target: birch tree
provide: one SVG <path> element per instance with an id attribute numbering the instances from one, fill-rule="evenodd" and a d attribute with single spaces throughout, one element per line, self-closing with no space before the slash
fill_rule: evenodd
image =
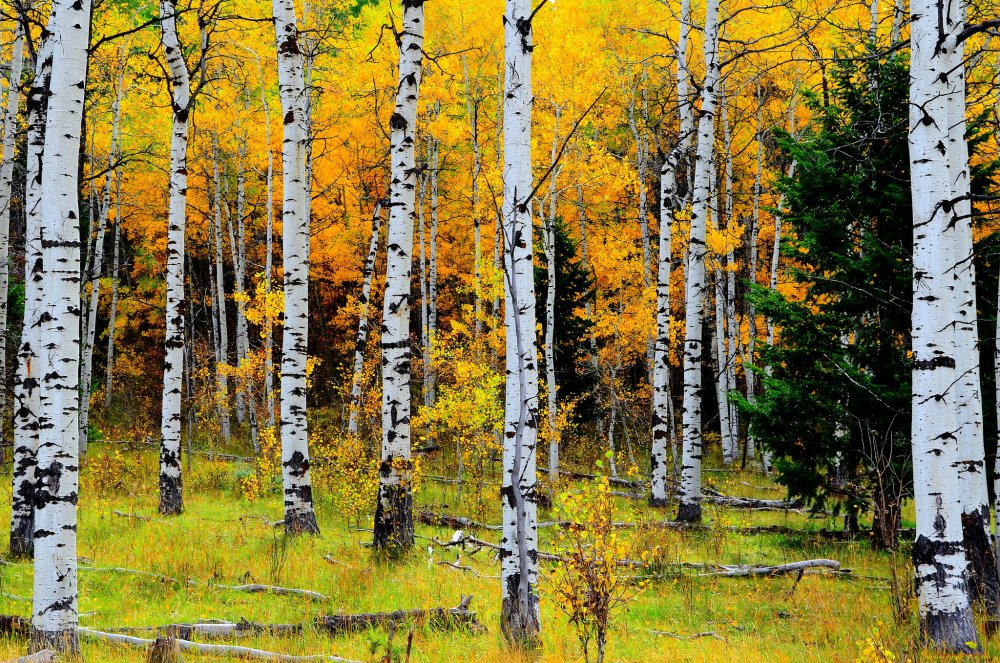
<path id="1" fill-rule="evenodd" d="M 942 0 L 912 0 L 911 7 L 910 122 L 909 143 L 914 226 L 913 251 L 914 296 L 912 314 L 913 373 L 912 430 L 916 531 L 913 554 L 923 633 L 932 646 L 951 652 L 971 652 L 980 648 L 967 590 L 968 562 L 963 537 L 963 499 L 968 496 L 960 477 L 969 446 L 977 443 L 972 403 L 962 404 L 962 398 L 978 399 L 978 391 L 967 386 L 973 374 L 968 361 L 975 355 L 975 284 L 971 258 L 972 243 L 967 152 L 964 142 L 965 95 L 963 42 L 967 34 L 964 3 L 947 3 Z"/>
<path id="2" fill-rule="evenodd" d="M 689 73 L 687 67 L 687 53 L 691 14 L 690 0 L 682 0 L 676 50 L 677 72 L 677 97 L 679 120 L 679 133 L 676 146 L 665 158 L 660 174 L 660 231 L 657 276 L 657 328 L 654 345 L 651 474 L 651 487 L 650 502 L 652 506 L 665 507 L 667 502 L 667 459 L 668 446 L 672 450 L 673 413 L 670 383 L 670 284 L 672 260 L 672 230 L 673 214 L 682 205 L 677 193 L 677 179 L 680 162 L 688 157 L 694 133 L 693 110 L 689 102 Z"/>
<path id="3" fill-rule="evenodd" d="M 413 545 L 413 528 L 411 482 L 410 391 L 412 349 L 409 342 L 410 292 L 416 188 L 418 183 L 416 163 L 416 133 L 417 109 L 423 52 L 424 20 L 423 0 L 402 0 L 403 26 L 399 41 L 399 74 L 394 111 L 390 119 L 390 157 L 389 216 L 387 230 L 387 261 L 382 323 L 382 437 L 380 481 L 374 526 L 374 541 L 376 548 L 391 551 L 405 550 Z"/>
<path id="4" fill-rule="evenodd" d="M 311 490 L 306 401 L 307 389 L 309 242 L 310 183 L 306 169 L 308 133 L 307 122 L 307 92 L 304 82 L 304 66 L 294 0 L 273 0 L 278 66 L 279 92 L 284 116 L 282 229 L 283 233 L 285 311 L 281 371 L 280 412 L 285 528 L 288 533 L 318 533 Z"/>
<path id="5" fill-rule="evenodd" d="M 7 305 L 9 285 L 9 236 L 11 213 L 12 190 L 19 104 L 20 100 L 20 84 L 23 62 L 24 39 L 23 28 L 19 22 L 15 30 L 14 41 L 12 45 L 6 102 L 3 119 L 2 151 L 0 167 L 0 381 L 0 411 L 6 412 L 7 394 L 7 318 L 8 310 Z M 0 420 L 2 427 L 6 414 Z"/>
<path id="6" fill-rule="evenodd" d="M 503 531 L 500 545 L 502 597 L 501 629 L 509 642 L 530 646 L 537 645 L 540 633 L 537 556 L 536 452 L 538 419 L 538 373 L 532 247 L 532 201 L 531 114 L 533 103 L 532 80 L 532 4 L 527 0 L 507 0 L 504 20 L 505 51 L 503 133 L 504 150 L 502 223 L 504 260 L 506 353 L 505 423 L 503 445 L 503 479 L 501 491 Z"/>
<path id="7" fill-rule="evenodd" d="M 684 393 L 682 419 L 683 443 L 681 478 L 677 520 L 683 522 L 699 522 L 701 518 L 701 465 L 703 445 L 702 426 L 702 404 L 703 316 L 704 312 L 706 233 L 710 205 L 713 155 L 717 86 L 719 81 L 718 42 L 718 24 L 719 0 L 708 0 L 704 30 L 704 47 L 705 77 L 702 87 L 692 203 L 688 264 L 685 285 L 686 318 L 684 344 Z"/>
<path id="8" fill-rule="evenodd" d="M 372 217 L 372 225 L 368 251 L 363 269 L 362 293 L 359 302 L 361 306 L 357 333 L 355 341 L 354 360 L 352 374 L 351 399 L 348 428 L 349 432 L 356 435 L 358 431 L 358 409 L 360 405 L 362 374 L 364 364 L 365 350 L 368 338 L 370 300 L 372 279 L 374 275 L 380 235 L 383 200 L 379 199 L 376 203 Z"/>
<path id="9" fill-rule="evenodd" d="M 170 152 L 170 167 L 166 283 L 167 288 L 165 358 L 162 398 L 160 468 L 159 486 L 160 496 L 159 510 L 162 515 L 173 515 L 181 513 L 183 506 L 180 456 L 181 450 L 181 404 L 184 361 L 184 240 L 186 219 L 188 124 L 192 103 L 189 73 L 177 31 L 177 10 L 175 0 L 160 0 L 161 41 L 169 73 L 168 82 L 172 99 L 172 126 Z"/>
<path id="10" fill-rule="evenodd" d="M 39 440 L 41 339 L 39 334 L 43 283 L 41 174 L 46 124 L 47 106 L 46 102 L 51 74 L 52 58 L 48 55 L 53 43 L 47 38 L 43 38 L 36 52 L 34 78 L 27 97 L 27 131 L 25 200 L 26 220 L 25 243 L 25 302 L 21 341 L 18 350 L 18 365 L 14 391 L 14 444 L 12 482 L 12 504 L 10 534 L 10 551 L 14 557 L 30 557 L 34 550 L 34 494 L 37 472 L 37 457 Z"/>
<path id="11" fill-rule="evenodd" d="M 40 362 L 40 407 L 38 421 L 37 483 L 35 488 L 34 571 L 31 648 L 36 651 L 49 647 L 77 654 L 79 648 L 76 627 L 78 622 L 77 595 L 76 506 L 78 494 L 79 437 L 80 279 L 79 175 L 77 167 L 83 116 L 91 5 L 89 0 L 54 0 L 47 30 L 53 46 L 44 55 L 52 60 L 47 96 L 46 126 L 41 177 L 42 241 L 42 276 L 40 333 L 45 345 L 38 350 Z"/>

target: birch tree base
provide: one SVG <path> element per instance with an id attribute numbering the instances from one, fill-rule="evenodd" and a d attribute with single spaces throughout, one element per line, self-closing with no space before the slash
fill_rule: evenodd
<path id="1" fill-rule="evenodd" d="M 159 508 L 160 515 L 179 515 L 183 512 L 182 480 L 180 476 L 173 476 L 161 472 L 159 482 L 160 497 Z"/>
<path id="2" fill-rule="evenodd" d="M 412 547 L 414 540 L 414 530 L 412 502 L 412 494 L 409 489 L 399 485 L 389 485 L 383 484 L 380 486 L 374 522 L 374 544 L 377 550 L 388 552 L 399 552 L 404 551 Z"/>
<path id="3" fill-rule="evenodd" d="M 535 616 L 538 612 L 538 597 L 535 593 L 528 596 L 533 608 L 525 615 L 521 613 L 518 598 L 518 575 L 510 577 L 502 602 L 500 625 L 501 631 L 508 642 L 524 649 L 535 649 L 541 644 L 540 635 L 540 625 Z"/>
<path id="4" fill-rule="evenodd" d="M 969 583 L 970 601 L 982 601 L 989 615 L 996 616 L 1000 610 L 1000 579 L 998 575 L 997 558 L 989 537 L 989 514 L 988 507 L 985 514 L 981 511 L 962 514 L 962 523 L 966 554 L 969 560 Z"/>
<path id="5" fill-rule="evenodd" d="M 702 509 L 700 503 L 694 503 L 680 502 L 678 509 L 678 513 L 676 519 L 677 522 L 693 523 L 700 523 L 702 520 Z"/>
<path id="6" fill-rule="evenodd" d="M 34 653 L 43 651 L 47 649 L 51 649 L 64 654 L 79 655 L 80 651 L 78 636 L 75 629 L 70 629 L 54 631 L 48 631 L 32 627 L 28 652 Z"/>

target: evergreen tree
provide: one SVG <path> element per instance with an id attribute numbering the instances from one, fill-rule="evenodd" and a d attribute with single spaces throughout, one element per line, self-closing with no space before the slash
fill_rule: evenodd
<path id="1" fill-rule="evenodd" d="M 593 294 L 593 279 L 584 268 L 579 257 L 577 244 L 570 235 L 562 220 L 557 218 L 555 229 L 556 293 L 555 306 L 555 350 L 557 382 L 560 402 L 577 401 L 576 416 L 582 418 L 593 411 L 596 376 L 583 367 L 588 341 L 592 332 L 593 322 L 584 316 L 585 300 Z M 544 253 L 539 246 L 538 257 L 535 263 L 535 292 L 545 292 L 548 284 L 547 268 Z M 545 338 L 545 298 L 539 297 L 536 302 L 536 315 L 542 326 L 539 338 Z M 543 361 L 539 373 L 544 374 L 546 368 Z"/>

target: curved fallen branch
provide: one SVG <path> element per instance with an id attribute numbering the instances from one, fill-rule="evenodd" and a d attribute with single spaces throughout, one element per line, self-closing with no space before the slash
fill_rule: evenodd
<path id="1" fill-rule="evenodd" d="M 115 573 L 144 576 L 152 578 L 162 582 L 177 583 L 184 583 L 190 586 L 205 586 L 228 590 L 251 593 L 267 593 L 279 595 L 301 596 L 312 600 L 325 601 L 329 600 L 327 596 L 320 593 L 309 590 L 260 584 L 231 585 L 201 582 L 190 578 L 184 581 L 174 577 L 154 572 L 122 567 L 101 567 L 85 565 L 79 565 L 79 571 Z"/>
<path id="2" fill-rule="evenodd" d="M 818 568 L 828 569 L 837 572 L 841 572 L 841 563 L 835 560 L 827 559 L 813 559 L 773 566 L 721 565 L 720 570 L 701 575 L 728 577 L 769 576 L 774 576 L 799 572 L 807 569 Z"/>
<path id="3" fill-rule="evenodd" d="M 663 636 L 681 640 L 688 640 L 709 637 L 725 642 L 725 638 L 720 635 L 715 631 L 709 631 L 696 633 L 688 636 L 681 635 L 670 632 L 649 629 L 648 632 L 657 636 Z"/>
<path id="4" fill-rule="evenodd" d="M 309 655 L 299 656 L 238 646 L 197 643 L 177 638 L 176 643 L 181 651 L 202 655 L 242 657 L 240 658 L 273 661 L 357 663 L 362 662 L 331 655 Z M 103 640 L 132 647 L 151 648 L 157 641 L 127 635 L 103 632 L 83 627 L 77 627 L 77 632 L 80 636 Z"/>
<path id="5" fill-rule="evenodd" d="M 50 649 L 46 649 L 36 653 L 14 659 L 10 659 L 4 663 L 55 663 L 56 659 L 56 652 Z"/>

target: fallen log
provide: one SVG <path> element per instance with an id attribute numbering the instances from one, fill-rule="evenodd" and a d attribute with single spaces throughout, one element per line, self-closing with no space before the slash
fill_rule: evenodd
<path id="1" fill-rule="evenodd" d="M 668 637 L 681 640 L 688 640 L 709 637 L 725 642 L 725 638 L 720 635 L 715 631 L 709 631 L 696 633 L 688 636 L 681 635 L 666 631 L 653 630 L 651 629 L 647 631 L 654 635 Z"/>
<path id="2" fill-rule="evenodd" d="M 56 652 L 50 649 L 46 649 L 39 652 L 6 661 L 5 663 L 55 663 L 56 659 Z"/>
<path id="3" fill-rule="evenodd" d="M 332 655 L 309 655 L 299 656 L 238 646 L 198 643 L 177 638 L 176 643 L 180 651 L 203 655 L 238 657 L 246 659 L 251 659 L 272 661 L 307 662 L 360 663 L 362 662 Z M 156 641 L 127 635 L 103 632 L 83 627 L 77 627 L 77 632 L 80 636 L 103 640 L 118 644 L 149 649 L 155 645 Z"/>
<path id="4" fill-rule="evenodd" d="M 592 480 L 600 478 L 606 478 L 611 485 L 642 489 L 646 486 L 646 482 L 623 479 L 616 477 L 611 477 L 600 475 L 571 471 L 560 471 L 560 474 L 574 479 L 585 480 Z"/>
<path id="5" fill-rule="evenodd" d="M 79 565 L 78 571 L 117 573 L 142 576 L 153 578 L 162 582 L 177 583 L 185 583 L 190 586 L 205 586 L 234 591 L 253 593 L 269 593 L 277 595 L 288 595 L 305 597 L 313 600 L 326 601 L 328 597 L 320 593 L 309 590 L 260 584 L 230 585 L 215 583 L 206 583 L 191 579 L 184 581 L 177 578 L 154 572 L 122 567 L 101 567 L 86 565 Z"/>
<path id="6" fill-rule="evenodd" d="M 768 577 L 800 572 L 806 569 L 818 568 L 829 569 L 836 572 L 841 571 L 841 563 L 835 560 L 827 559 L 813 559 L 773 566 L 759 566 L 737 565 L 732 566 L 720 565 L 720 570 L 701 575 L 713 576 L 732 577 L 764 576 Z"/>
<path id="7" fill-rule="evenodd" d="M 301 623 L 273 624 L 254 622 L 243 620 L 237 623 L 227 622 L 216 623 L 172 624 L 161 626 L 113 628 L 109 630 L 117 635 L 142 632 L 168 635 L 176 638 L 180 641 L 191 640 L 195 637 L 212 638 L 235 638 L 259 635 L 283 636 L 296 635 L 310 629 L 320 630 L 332 635 L 361 631 L 376 627 L 390 627 L 408 623 L 443 630 L 466 628 L 475 632 L 482 630 L 475 612 L 468 610 L 473 597 L 463 595 L 455 608 L 404 609 L 391 612 L 329 615 L 321 616 L 312 622 Z"/>

